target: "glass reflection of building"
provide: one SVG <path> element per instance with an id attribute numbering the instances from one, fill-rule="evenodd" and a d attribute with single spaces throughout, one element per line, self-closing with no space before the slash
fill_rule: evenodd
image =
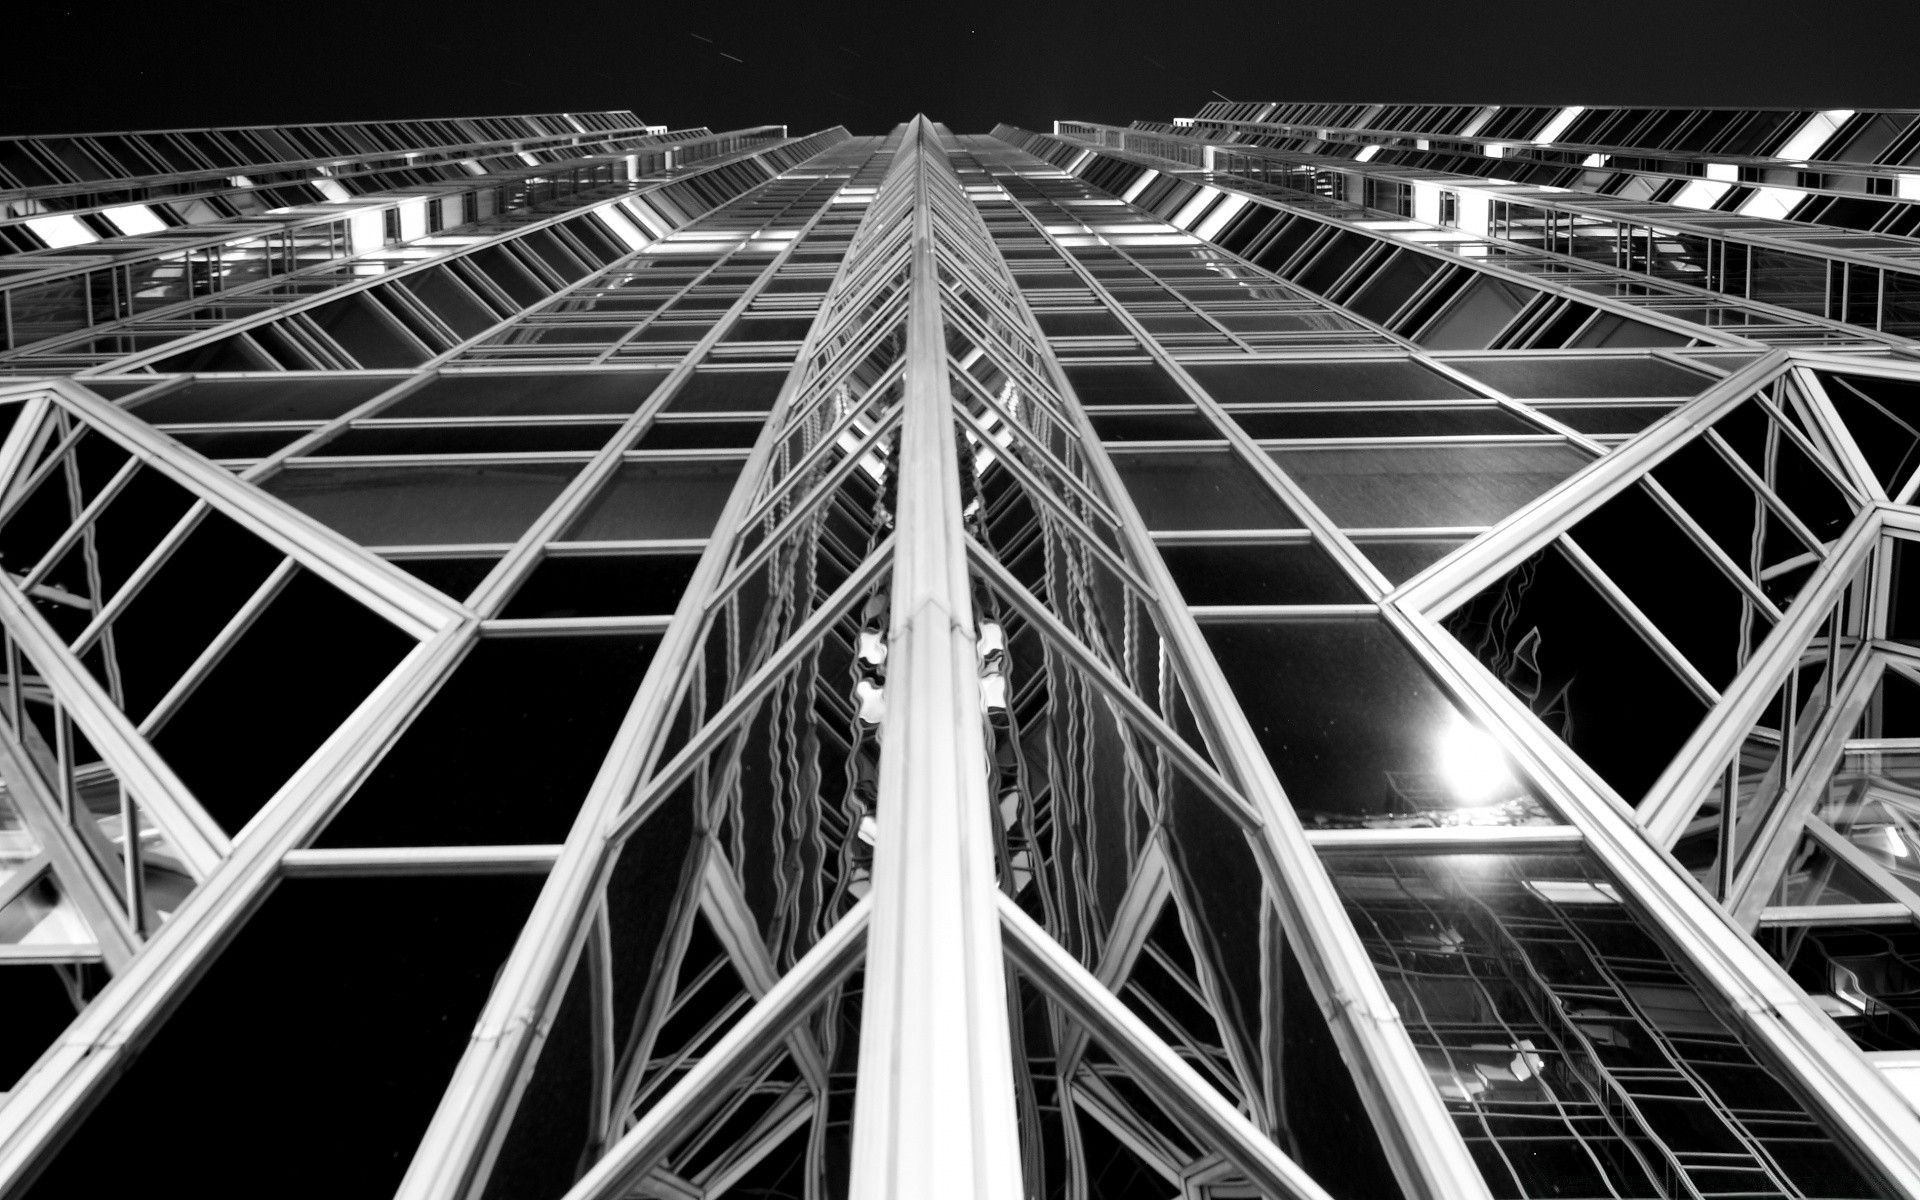
<path id="1" fill-rule="evenodd" d="M 651 127 L 622 112 L 0 140 L 0 1004 L 0 1197 L 100 1196 L 187 1179 L 200 1194 L 530 1198 L 1920 1196 L 1920 582 L 1920 113 L 1217 103 L 1176 122 L 961 135 L 919 119 L 880 137 Z"/>

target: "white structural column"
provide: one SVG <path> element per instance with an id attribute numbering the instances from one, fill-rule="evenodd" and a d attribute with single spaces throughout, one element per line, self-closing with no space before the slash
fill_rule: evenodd
<path id="1" fill-rule="evenodd" d="M 899 186 L 915 188 L 904 416 L 898 466 L 897 538 L 872 887 L 874 906 L 865 976 L 850 1196 L 855 1200 L 970 1198 L 1016 1200 L 1022 1193 L 985 752 L 953 420 L 948 393 L 932 219 L 924 195 L 934 172 L 952 173 L 923 117 L 911 127 L 880 196 Z"/>

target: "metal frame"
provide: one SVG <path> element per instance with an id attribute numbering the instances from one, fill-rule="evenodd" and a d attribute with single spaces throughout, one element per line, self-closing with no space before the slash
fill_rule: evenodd
<path id="1" fill-rule="evenodd" d="M 257 311 L 216 325 L 151 326 L 166 342 L 0 389 L 18 416 L 0 448 L 0 549 L 41 508 L 65 514 L 0 581 L 0 785 L 32 842 L 0 889 L 0 910 L 52 880 L 96 940 L 0 947 L 0 968 L 104 970 L 111 980 L 0 1105 L 0 1196 L 26 1190 L 284 879 L 536 877 L 541 887 L 399 1187 L 408 1200 L 475 1200 L 524 1146 L 543 1101 L 542 1060 L 565 1036 L 590 1047 L 572 1200 L 638 1195 L 718 1198 L 772 1162 L 854 1195 L 1089 1196 L 1104 1153 L 1191 1195 L 1326 1196 L 1334 1166 L 1290 1124 L 1309 1100 L 1283 1029 L 1325 1027 L 1398 1188 L 1414 1197 L 1493 1195 L 1510 1154 L 1488 1061 L 1523 1083 L 1545 1043 L 1451 1044 L 1442 1037 L 1377 907 L 1414 877 L 1438 881 L 1421 905 L 1480 905 L 1455 933 L 1455 960 L 1528 966 L 1493 884 L 1446 874 L 1473 858 L 1512 866 L 1539 919 L 1604 974 L 1620 967 L 1577 933 L 1596 912 L 1639 929 L 1718 1044 L 1786 1085 L 1788 1119 L 1832 1143 L 1886 1192 L 1920 1196 L 1920 1121 L 1838 1023 L 1748 936 L 1912 924 L 1920 891 L 1824 815 L 1829 780 L 1849 753 L 1905 748 L 1854 736 L 1877 679 L 1915 657 L 1890 637 L 1897 548 L 1920 524 L 1820 381 L 1828 373 L 1920 384 L 1887 337 L 1807 317 L 1768 346 L 1658 304 L 1602 302 L 1557 278 L 1552 254 L 1442 258 L 1555 298 L 1525 305 L 1487 350 L 1435 352 L 1418 344 L 1417 295 L 1382 324 L 1342 309 L 1392 256 L 1429 245 L 1358 205 L 1269 196 L 1215 147 L 1156 167 L 1035 135 L 959 138 L 922 117 L 879 139 L 643 136 L 682 148 L 665 172 L 511 217 L 483 244 L 380 258 L 381 273 L 306 296 L 263 288 Z M 477 649 L 558 638 L 649 639 L 653 655 L 562 842 L 338 848 L 323 833 Z M 1532 806 L 1523 823 L 1302 819 L 1287 763 L 1208 639 L 1247 626 L 1335 630 L 1365 625 L 1392 640 L 1461 723 L 1494 746 Z M 405 656 L 245 824 L 223 829 L 168 764 L 165 732 L 307 576 L 405 634 Z M 1549 553 L 1703 706 L 1706 716 L 1637 810 L 1478 656 L 1453 619 Z M 302 324 L 306 310 L 615 209 L 634 231 L 617 254 L 576 244 L 568 276 L 528 256 L 528 299 L 489 294 L 492 316 L 459 335 L 411 292 L 372 313 L 412 348 L 413 366 L 374 370 Z M 1356 523 L 1297 454 L 1367 448 L 1422 455 L 1562 453 L 1587 464 L 1498 516 L 1431 524 Z M 272 559 L 138 713 L 120 667 L 138 607 L 204 531 L 229 522 Z M 1579 525 L 1630 492 L 1645 499 L 1738 610 L 1740 649 L 1724 670 Z M 551 479 L 514 520 L 356 541 L 354 514 L 307 505 L 306 480 L 373 481 L 406 473 Z M 1621 398 L 1664 414 L 1640 430 L 1591 433 L 1564 397 L 1512 395 L 1482 378 L 1486 358 L 1689 368 L 1694 394 Z M 1216 454 L 1292 524 L 1267 529 L 1241 511 L 1170 528 L 1131 468 L 1154 455 Z M 1205 603 L 1176 552 L 1247 545 L 1318 554 L 1340 595 Z M 1679 1195 L 1700 1165 L 1638 1124 L 1635 1082 L 1597 1067 L 1545 1094 L 1568 1130 L 1590 1100 L 1611 1130 L 1551 1134 L 1591 1153 L 1609 1135 Z M 1388 362 L 1422 370 L 1448 398 L 1217 397 L 1210 372 L 1236 364 L 1361 371 Z M 1284 268 L 1325 260 L 1335 233 L 1373 241 L 1316 294 L 1207 240 L 1275 202 L 1325 227 Z M 677 571 L 671 612 L 528 607 L 555 570 Z M 1574 298 L 1700 344 L 1588 354 L 1524 348 Z M 272 327 L 301 338 L 318 370 L 150 374 L 153 362 Z M 1701 1082 L 1685 1049 L 1629 988 L 1614 1027 L 1651 1040 L 1786 1193 L 1752 1116 Z M 1415 420 L 1464 410 L 1502 432 L 1252 436 L 1275 413 Z M 340 379 L 363 389 L 331 410 L 222 420 L 197 397 Z M 1805 838 L 1875 890 L 1839 906 L 1774 901 Z M 117 522 L 153 476 L 185 492 L 185 511 L 109 572 Z M 708 472 L 700 520 L 666 521 L 620 488 L 650 469 Z M 1702 455 L 1755 516 L 1740 546 L 1666 465 Z M 1145 368 L 1167 384 L 1153 405 L 1095 404 L 1098 368 Z M 652 942 L 623 941 L 635 861 L 664 876 Z M 471 410 L 439 398 L 549 380 L 574 382 L 553 403 Z M 1596 1064 L 1592 1028 L 1535 1012 L 1568 1073 Z M 1232 944 L 1205 868 L 1250 863 Z M 283 440 L 215 463 L 176 440 L 227 432 Z M 1392 540 L 1461 547 L 1409 575 L 1376 556 Z M 1761 734 L 1787 746 L 1770 783 L 1742 776 L 1738 753 Z M 1717 837 L 1718 860 L 1696 879 L 1667 852 L 1687 835 Z M 494 449 L 466 440 L 551 429 L 570 450 Z M 159 913 L 141 892 L 181 863 L 180 906 Z M 357 453 L 363 431 L 418 439 L 398 453 Z M 1285 1012 L 1283 976 L 1296 969 L 1316 1012 Z M 1755 735 L 1783 688 L 1799 725 Z M 1139 149 L 1188 155 L 1181 137 L 1146 129 Z M 1143 441 L 1122 436 L 1124 414 L 1167 421 Z M 1199 860 L 1198 813 L 1226 834 Z M 769 384 L 749 402 L 702 389 Z M 627 405 L 571 405 L 597 386 Z"/>

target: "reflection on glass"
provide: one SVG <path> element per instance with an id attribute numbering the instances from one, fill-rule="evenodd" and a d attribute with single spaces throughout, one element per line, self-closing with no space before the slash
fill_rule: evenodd
<path id="1" fill-rule="evenodd" d="M 1888 897 L 1856 871 L 1837 858 L 1810 836 L 1804 836 L 1781 878 L 1772 903 L 1789 906 L 1820 906 L 1884 902 Z"/>
<path id="2" fill-rule="evenodd" d="M 1817 813 L 1878 864 L 1914 888 L 1920 888 L 1920 750 L 1855 750 L 1845 752 L 1828 783 Z"/>
<path id="3" fill-rule="evenodd" d="M 4 784 L 0 784 L 0 886 L 27 862 L 35 857 L 42 849 L 38 840 L 26 826 L 10 794 Z"/>
<path id="4" fill-rule="evenodd" d="M 1785 700 L 1783 688 L 1746 734 L 1732 764 L 1735 772 L 1733 819 L 1736 862 L 1750 844 L 1759 818 L 1780 792 L 1784 776 L 1780 753 L 1782 738 L 1778 725 Z M 1725 796 L 1727 771 L 1722 772 L 1672 851 L 1676 857 L 1707 889 L 1719 895 L 1725 882 L 1718 868 L 1722 840 L 1721 823 L 1726 814 Z"/>
<path id="5" fill-rule="evenodd" d="M 1920 930 L 1907 922 L 1898 925 L 1776 928 L 1765 931 L 1763 942 L 1816 1004 L 1829 1014 L 1864 1051 L 1920 1051 Z"/>
<path id="6" fill-rule="evenodd" d="M 85 946 L 95 942 L 92 933 L 70 899 L 64 895 L 50 874 L 43 874 L 0 910 L 0 945 L 61 946 Z"/>
<path id="7" fill-rule="evenodd" d="M 1497 743 L 1465 718 L 1389 628 L 1374 619 L 1206 625 L 1205 635 L 1303 822 L 1316 828 L 1400 828 L 1556 824 L 1559 819 L 1518 775 Z"/>
<path id="8" fill-rule="evenodd" d="M 1733 1028 L 1595 862 L 1586 855 L 1336 855 L 1325 858 L 1331 877 L 1443 1100 L 1495 1195 L 1529 1197 L 1672 1196 L 1876 1196 L 1884 1194 Z"/>
<path id="9" fill-rule="evenodd" d="M 195 885 L 183 861 L 147 812 L 130 802 L 118 779 L 101 763 L 76 768 L 74 782 L 78 812 L 92 818 L 102 840 L 92 843 L 101 866 L 120 888 L 125 889 L 127 847 L 125 833 L 127 813 L 132 813 L 137 834 L 143 928 L 152 929 L 176 912 Z"/>

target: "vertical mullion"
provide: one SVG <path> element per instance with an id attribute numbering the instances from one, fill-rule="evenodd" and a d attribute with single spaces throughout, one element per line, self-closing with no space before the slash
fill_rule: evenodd
<path id="1" fill-rule="evenodd" d="M 1005 967 L 1002 955 L 985 746 L 954 419 L 948 383 L 930 191 L 960 187 L 929 123 L 919 117 L 909 129 L 876 204 L 892 189 L 913 189 L 909 308 L 887 687 L 889 712 L 883 725 L 872 885 L 874 916 L 868 940 L 849 1197 L 858 1200 L 913 1194 L 938 1179 L 942 1195 L 985 1198 L 1022 1196 Z"/>

